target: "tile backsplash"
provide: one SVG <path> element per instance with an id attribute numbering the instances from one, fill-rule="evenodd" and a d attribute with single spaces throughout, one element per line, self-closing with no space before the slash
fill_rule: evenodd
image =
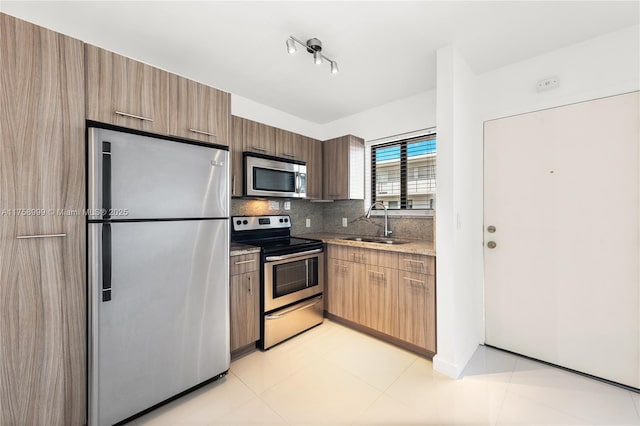
<path id="1" fill-rule="evenodd" d="M 380 237 L 384 236 L 384 216 L 373 216 L 367 220 L 365 216 L 365 208 L 363 200 L 345 200 L 325 204 L 323 213 L 324 223 L 324 232 L 340 233 L 367 236 L 375 236 Z M 392 231 L 391 238 L 397 238 L 416 239 L 426 241 L 434 241 L 433 217 L 412 217 L 388 216 L 388 227 Z M 342 220 L 347 217 L 347 227 L 342 227 Z"/>
<path id="2" fill-rule="evenodd" d="M 312 203 L 307 200 L 290 200 L 291 206 L 291 210 L 284 210 L 284 204 L 285 200 L 275 200 L 232 199 L 231 204 L 231 216 L 252 215 L 275 215 L 286 214 L 290 215 L 292 224 L 291 233 L 294 235 L 305 233 L 312 233 L 323 232 L 323 209 L 322 204 Z M 310 219 L 311 227 L 306 228 L 306 218 Z M 278 203 L 278 208 L 274 208 L 276 203 Z"/>
<path id="3" fill-rule="evenodd" d="M 250 215 L 268 215 L 287 214 L 291 216 L 292 227 L 291 231 L 293 235 L 322 232 L 339 233 L 367 236 L 383 236 L 384 226 L 384 218 L 380 216 L 365 219 L 365 208 L 363 200 L 353 200 L 337 201 L 329 203 L 314 203 L 307 200 L 290 200 L 291 206 L 290 210 L 284 210 L 284 200 L 266 200 L 232 199 L 231 204 L 231 216 Z M 388 220 L 393 238 L 419 239 L 425 241 L 433 241 L 433 217 L 404 217 L 390 216 Z M 347 227 L 342 227 L 342 218 L 347 218 Z M 310 219 L 311 226 L 306 228 L 306 219 Z"/>

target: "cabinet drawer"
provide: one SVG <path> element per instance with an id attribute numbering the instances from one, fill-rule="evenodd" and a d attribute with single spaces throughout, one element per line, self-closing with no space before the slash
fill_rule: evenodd
<path id="1" fill-rule="evenodd" d="M 244 255 L 234 256 L 230 258 L 230 275 L 235 275 L 258 270 L 259 266 L 259 254 L 246 254 Z"/>
<path id="2" fill-rule="evenodd" d="M 431 256 L 400 253 L 398 268 L 403 271 L 413 272 L 422 274 L 435 275 L 435 258 Z"/>
<path id="3" fill-rule="evenodd" d="M 345 246 L 337 245 L 328 245 L 327 256 L 331 258 L 353 262 L 378 266 L 396 269 L 398 268 L 398 253 L 379 250 Z"/>

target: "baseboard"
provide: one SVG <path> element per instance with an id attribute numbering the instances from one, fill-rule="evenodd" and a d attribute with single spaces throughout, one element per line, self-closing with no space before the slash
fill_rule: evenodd
<path id="1" fill-rule="evenodd" d="M 464 366 L 459 366 L 458 364 L 452 363 L 447 360 L 443 359 L 441 355 L 437 355 L 433 357 L 433 366 L 434 370 L 447 376 L 454 379 L 458 379 L 461 376 Z"/>

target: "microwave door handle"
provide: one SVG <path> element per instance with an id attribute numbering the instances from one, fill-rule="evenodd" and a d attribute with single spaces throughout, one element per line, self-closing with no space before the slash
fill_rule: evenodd
<path id="1" fill-rule="evenodd" d="M 295 191 L 296 193 L 300 193 L 300 174 L 299 172 L 295 172 Z"/>

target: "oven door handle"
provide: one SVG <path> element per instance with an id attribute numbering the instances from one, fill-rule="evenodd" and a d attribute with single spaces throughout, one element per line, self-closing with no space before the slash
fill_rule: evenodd
<path id="1" fill-rule="evenodd" d="M 316 249 L 312 250 L 285 255 L 279 256 L 267 256 L 265 260 L 267 262 L 285 260 L 312 254 L 319 253 L 323 251 L 323 249 Z"/>
<path id="2" fill-rule="evenodd" d="M 311 302 L 302 306 L 296 307 L 294 309 L 288 310 L 278 314 L 266 315 L 265 318 L 267 320 L 273 320 L 282 318 L 288 315 L 298 311 L 306 309 L 315 305 L 321 302 L 324 296 L 319 296 Z"/>

